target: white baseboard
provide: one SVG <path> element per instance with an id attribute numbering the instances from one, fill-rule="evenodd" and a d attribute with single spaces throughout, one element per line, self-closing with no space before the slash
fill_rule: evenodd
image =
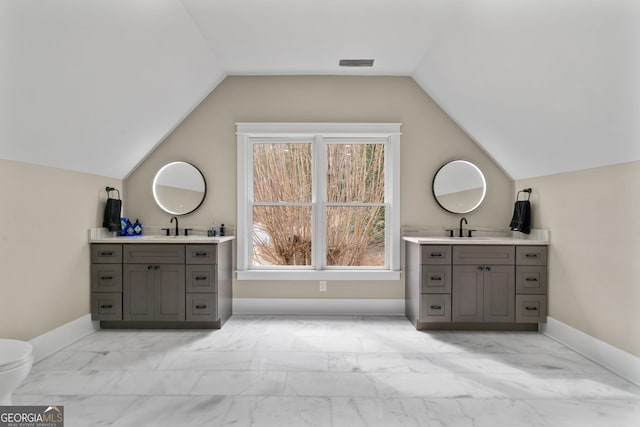
<path id="1" fill-rule="evenodd" d="M 307 315 L 316 314 L 339 315 L 378 315 L 399 316 L 405 314 L 405 299 L 327 299 L 305 298 L 233 298 L 233 314 L 294 314 Z"/>
<path id="2" fill-rule="evenodd" d="M 98 322 L 92 322 L 90 313 L 79 318 L 36 337 L 29 341 L 34 348 L 35 359 L 34 362 L 37 362 L 62 349 L 76 341 L 94 332 L 99 329 Z"/>
<path id="3" fill-rule="evenodd" d="M 595 362 L 635 384 L 640 386 L 640 358 L 578 330 L 551 317 L 547 317 L 547 322 L 540 324 L 540 332 L 563 344 Z"/>

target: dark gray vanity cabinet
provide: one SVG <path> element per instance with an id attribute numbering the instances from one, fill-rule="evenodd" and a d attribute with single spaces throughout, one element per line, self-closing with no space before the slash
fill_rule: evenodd
<path id="1" fill-rule="evenodd" d="M 122 320 L 122 245 L 116 244 L 91 245 L 91 260 L 90 273 L 91 299 L 90 303 L 92 316 L 92 320 Z"/>
<path id="2" fill-rule="evenodd" d="M 185 245 L 169 244 L 124 244 L 123 267 L 124 274 L 123 283 L 123 321 L 185 321 Z"/>
<path id="3" fill-rule="evenodd" d="M 92 263 L 92 316 L 94 320 L 102 320 L 101 327 L 172 327 L 220 327 L 232 314 L 232 240 L 218 243 L 194 244 L 176 244 L 134 243 L 117 245 L 107 244 L 92 244 L 92 260 L 100 260 Z M 110 258 L 106 256 L 106 251 L 114 255 Z"/>
<path id="4" fill-rule="evenodd" d="M 516 322 L 521 323 L 534 323 L 543 322 L 547 315 L 547 295 L 548 291 L 547 276 L 547 254 L 548 248 L 541 246 L 520 246 L 516 248 Z"/>
<path id="5" fill-rule="evenodd" d="M 495 245 L 475 244 L 456 245 L 422 244 L 407 241 L 405 247 L 406 276 L 405 281 L 405 313 L 418 329 L 531 329 L 537 326 L 532 324 L 546 321 L 546 246 Z M 531 323 L 532 325 L 517 325 L 521 323 Z"/>
<path id="6" fill-rule="evenodd" d="M 465 246 L 453 246 L 453 304 L 452 321 L 457 322 L 515 322 L 515 272 L 514 268 L 515 250 L 514 246 L 479 246 L 469 245 Z"/>

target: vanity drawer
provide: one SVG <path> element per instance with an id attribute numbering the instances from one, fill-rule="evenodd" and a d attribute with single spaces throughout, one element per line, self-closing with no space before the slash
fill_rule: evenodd
<path id="1" fill-rule="evenodd" d="M 149 264 L 184 264 L 185 260 L 185 245 L 179 244 L 124 244 L 124 263 Z"/>
<path id="2" fill-rule="evenodd" d="M 516 265 L 547 265 L 547 252 L 548 248 L 545 246 L 516 246 Z"/>
<path id="3" fill-rule="evenodd" d="M 186 321 L 217 321 L 216 294 L 186 294 Z"/>
<path id="4" fill-rule="evenodd" d="M 515 264 L 515 250 L 514 246 L 506 245 L 453 245 L 453 264 L 473 265 L 478 264 L 505 265 L 511 265 Z"/>
<path id="5" fill-rule="evenodd" d="M 91 263 L 121 263 L 122 259 L 123 249 L 121 244 L 91 244 Z"/>
<path id="6" fill-rule="evenodd" d="M 422 322 L 451 322 L 451 294 L 422 294 L 420 300 L 420 313 L 419 320 Z"/>
<path id="7" fill-rule="evenodd" d="M 451 264 L 451 246 L 447 245 L 421 245 L 421 264 Z"/>
<path id="8" fill-rule="evenodd" d="M 516 295 L 516 323 L 533 323 L 546 322 L 547 312 L 547 295 Z"/>
<path id="9" fill-rule="evenodd" d="M 423 265 L 422 268 L 421 289 L 421 293 L 451 294 L 451 266 L 447 265 Z"/>
<path id="10" fill-rule="evenodd" d="M 210 244 L 206 245 L 196 244 L 198 245 L 186 245 L 186 264 L 216 264 L 216 245 Z"/>
<path id="11" fill-rule="evenodd" d="M 547 270 L 546 266 L 524 266 L 518 265 L 516 268 L 516 294 L 547 294 Z"/>
<path id="12" fill-rule="evenodd" d="M 91 293 L 91 306 L 92 320 L 122 320 L 122 293 Z"/>
<path id="13" fill-rule="evenodd" d="M 186 265 L 186 292 L 191 293 L 214 293 L 217 291 L 216 282 L 216 266 L 212 265 Z"/>
<path id="14" fill-rule="evenodd" d="M 91 264 L 91 292 L 122 292 L 122 264 Z"/>

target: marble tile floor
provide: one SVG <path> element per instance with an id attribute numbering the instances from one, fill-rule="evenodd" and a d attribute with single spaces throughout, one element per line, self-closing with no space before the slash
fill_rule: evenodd
<path id="1" fill-rule="evenodd" d="M 405 318 L 366 316 L 235 316 L 220 330 L 100 330 L 36 364 L 26 381 L 14 394 L 14 405 L 64 405 L 67 426 L 92 426 L 382 426 L 524 427 L 529 426 L 629 427 L 640 425 L 640 388 L 547 337 L 535 332 L 417 332 Z"/>

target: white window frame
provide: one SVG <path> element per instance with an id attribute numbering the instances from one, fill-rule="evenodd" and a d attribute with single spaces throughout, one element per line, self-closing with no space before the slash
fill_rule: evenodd
<path id="1" fill-rule="evenodd" d="M 400 123 L 236 123 L 237 133 L 237 269 L 237 280 L 400 280 L 400 274 Z M 321 219 L 312 224 L 314 241 L 323 242 L 312 251 L 313 266 L 295 266 L 251 267 L 252 233 L 250 229 L 252 225 L 253 159 L 252 143 L 269 141 L 279 142 L 294 139 L 312 141 L 313 173 L 312 217 Z M 356 267 L 326 266 L 324 245 L 326 240 L 325 214 L 327 205 L 337 205 L 324 201 L 324 179 L 325 144 L 356 142 L 364 139 L 367 143 L 385 143 L 385 267 Z"/>

